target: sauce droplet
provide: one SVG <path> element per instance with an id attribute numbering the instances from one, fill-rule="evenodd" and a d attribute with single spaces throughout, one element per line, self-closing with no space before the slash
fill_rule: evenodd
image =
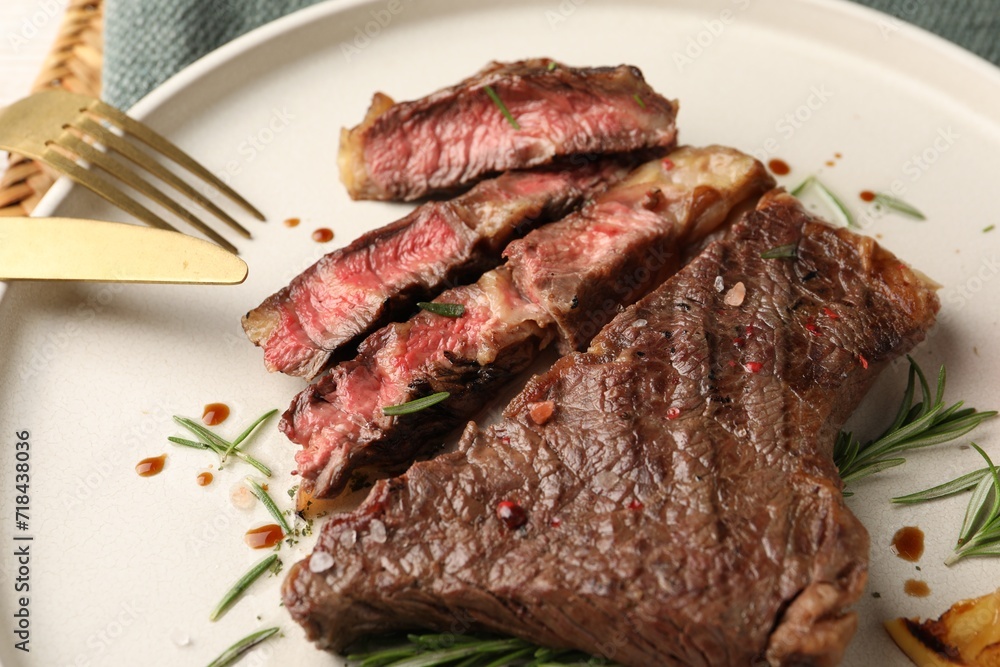
<path id="1" fill-rule="evenodd" d="M 517 504 L 513 502 L 505 500 L 497 504 L 496 511 L 497 517 L 506 525 L 508 529 L 514 530 L 519 528 L 527 522 L 527 516 L 523 508 Z"/>
<path id="2" fill-rule="evenodd" d="M 202 472 L 197 476 L 196 480 L 199 486 L 206 486 L 212 483 L 214 477 L 211 472 Z"/>
<path id="3" fill-rule="evenodd" d="M 220 403 L 211 403 L 204 407 L 202 419 L 205 424 L 209 426 L 214 426 L 219 424 L 226 420 L 230 414 L 230 409 L 226 404 Z"/>
<path id="4" fill-rule="evenodd" d="M 825 165 L 829 167 L 833 167 L 837 165 L 836 164 L 834 161 L 830 160 L 831 161 L 826 161 Z"/>
<path id="5" fill-rule="evenodd" d="M 790 166 L 783 160 L 775 158 L 768 162 L 768 167 L 773 174 L 780 176 L 788 175 L 791 171 Z"/>
<path id="6" fill-rule="evenodd" d="M 922 530 L 916 527 L 908 526 L 898 530 L 895 534 L 892 541 L 892 551 L 901 559 L 911 562 L 917 562 L 923 554 L 924 548 L 924 534 Z"/>
<path id="7" fill-rule="evenodd" d="M 333 231 L 327 228 L 319 228 L 312 233 L 312 239 L 319 243 L 325 243 L 331 241 L 334 237 Z"/>
<path id="8" fill-rule="evenodd" d="M 836 159 L 840 159 L 843 157 L 842 153 L 838 152 L 837 151 L 834 155 Z"/>
<path id="9" fill-rule="evenodd" d="M 166 453 L 160 456 L 147 458 L 140 461 L 135 468 L 138 475 L 144 477 L 150 477 L 159 473 L 163 470 L 166 457 Z"/>
<path id="10" fill-rule="evenodd" d="M 860 192 L 859 196 L 861 200 L 867 202 L 871 202 L 875 200 L 876 196 L 874 192 L 867 190 L 863 190 L 865 191 Z"/>
<path id="11" fill-rule="evenodd" d="M 271 548 L 280 542 L 284 535 L 281 527 L 276 524 L 268 524 L 263 526 L 249 530 L 245 533 L 244 540 L 247 545 L 255 549 Z"/>
<path id="12" fill-rule="evenodd" d="M 301 222 L 300 218 L 295 217 L 284 220 L 284 225 L 289 228 L 293 228 L 298 226 Z"/>
<path id="13" fill-rule="evenodd" d="M 927 583 L 919 580 L 909 579 L 904 584 L 904 592 L 911 597 L 926 597 L 930 595 L 930 589 Z"/>

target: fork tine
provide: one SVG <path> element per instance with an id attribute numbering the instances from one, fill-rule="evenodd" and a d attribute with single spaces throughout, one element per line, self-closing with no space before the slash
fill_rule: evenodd
<path id="1" fill-rule="evenodd" d="M 174 200 L 117 160 L 95 148 L 67 130 L 54 145 L 68 150 L 94 165 L 99 167 L 166 208 L 185 220 L 218 244 L 235 253 L 236 248 L 197 217 Z"/>
<path id="2" fill-rule="evenodd" d="M 97 100 L 87 108 L 88 109 L 114 123 L 127 133 L 132 135 L 212 185 L 261 221 L 266 219 L 260 212 L 230 187 L 171 142 L 142 124 L 132 119 L 117 109 Z"/>
<path id="3" fill-rule="evenodd" d="M 39 155 L 37 159 L 41 160 L 57 171 L 67 176 L 77 183 L 90 190 L 116 207 L 154 227 L 170 231 L 178 231 L 174 227 L 132 198 L 105 178 L 80 166 L 59 152 L 51 149 Z"/>
<path id="4" fill-rule="evenodd" d="M 108 130 L 90 117 L 84 115 L 70 126 L 92 137 L 107 147 L 123 156 L 196 202 L 246 238 L 252 238 L 251 233 L 209 199 L 196 190 L 178 176 L 131 143 Z"/>

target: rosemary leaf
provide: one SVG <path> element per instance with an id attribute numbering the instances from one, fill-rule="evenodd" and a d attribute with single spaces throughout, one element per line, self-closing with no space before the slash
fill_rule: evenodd
<path id="1" fill-rule="evenodd" d="M 797 258 L 797 252 L 798 248 L 797 244 L 789 244 L 787 245 L 777 246 L 761 253 L 760 257 L 764 259 Z"/>
<path id="2" fill-rule="evenodd" d="M 862 444 L 849 433 L 840 432 L 834 446 L 834 458 L 845 485 L 906 462 L 901 453 L 952 441 L 970 432 L 982 422 L 996 415 L 996 411 L 981 411 L 971 408 L 963 408 L 963 401 L 947 407 L 944 401 L 946 374 L 944 367 L 939 370 L 936 388 L 932 392 L 925 375 L 917 363 L 908 357 L 910 364 L 906 389 L 892 425 L 874 440 Z M 914 406 L 915 391 L 919 383 L 922 400 Z M 907 497 L 902 502 L 922 502 Z M 929 497 L 941 491 L 936 487 Z"/>
<path id="3" fill-rule="evenodd" d="M 965 557 L 995 555 L 1000 555 L 1000 476 L 990 457 L 976 443 L 971 444 L 987 463 L 988 474 L 983 476 L 974 488 L 961 528 L 957 545 L 953 553 L 944 563 L 949 566 Z"/>
<path id="4" fill-rule="evenodd" d="M 639 106 L 645 109 L 647 105 L 639 94 L 640 93 L 634 93 L 633 97 Z"/>
<path id="5" fill-rule="evenodd" d="M 292 531 L 285 517 L 267 491 L 263 489 L 261 485 L 248 476 L 245 481 L 253 493 L 275 519 L 282 528 L 286 536 L 292 535 Z"/>
<path id="6" fill-rule="evenodd" d="M 224 463 L 226 458 L 233 450 L 241 445 L 255 430 L 259 426 L 268 419 L 277 413 L 278 409 L 273 409 L 260 417 L 249 426 L 234 440 L 232 442 L 223 455 L 222 459 Z"/>
<path id="7" fill-rule="evenodd" d="M 236 642 L 209 664 L 208 667 L 227 667 L 233 664 L 245 653 L 258 644 L 264 641 L 280 631 L 278 627 L 271 627 L 251 634 Z"/>
<path id="8" fill-rule="evenodd" d="M 981 479 L 989 474 L 989 468 L 983 468 L 966 474 L 940 485 L 921 491 L 893 498 L 891 502 L 899 504 L 915 504 L 947 497 L 972 489 L 979 483 Z"/>
<path id="9" fill-rule="evenodd" d="M 515 130 L 521 130 L 520 126 L 518 122 L 511 113 L 495 91 L 491 86 L 485 84 L 484 90 L 510 124 Z"/>
<path id="10" fill-rule="evenodd" d="M 996 224 L 991 224 L 982 229 L 983 233 L 986 233 L 992 231 L 996 228 Z"/>
<path id="11" fill-rule="evenodd" d="M 465 307 L 463 304 L 431 302 L 418 302 L 417 306 L 423 310 L 442 316 L 455 318 L 460 317 L 465 314 Z"/>
<path id="12" fill-rule="evenodd" d="M 173 436 L 169 436 L 167 441 L 169 441 L 182 446 L 198 449 L 206 450 L 211 449 L 209 446 L 202 442 L 198 442 Z"/>
<path id="13" fill-rule="evenodd" d="M 174 421 L 190 431 L 200 439 L 196 441 L 172 436 L 168 437 L 169 441 L 179 445 L 199 449 L 208 449 L 216 453 L 220 459 L 220 466 L 225 463 L 227 456 L 234 455 L 242 461 L 255 468 L 267 477 L 272 475 L 271 469 L 263 463 L 241 450 L 240 446 L 255 430 L 259 426 L 270 417 L 277 413 L 277 410 L 271 410 L 259 418 L 234 441 L 230 442 L 189 418 L 177 416 L 173 417 Z"/>
<path id="14" fill-rule="evenodd" d="M 793 196 L 797 197 L 807 190 L 816 180 L 815 176 L 811 175 L 793 189 L 790 193 Z"/>
<path id="15" fill-rule="evenodd" d="M 897 198 L 885 193 L 876 193 L 874 202 L 894 211 L 920 221 L 926 220 L 926 216 L 920 211 L 911 205 Z"/>
<path id="16" fill-rule="evenodd" d="M 266 571 L 273 568 L 278 558 L 277 554 L 271 554 L 257 563 L 246 572 L 229 590 L 223 597 L 211 614 L 209 618 L 214 622 L 224 614 L 249 587 L 256 580 Z"/>
<path id="17" fill-rule="evenodd" d="M 821 196 L 844 225 L 851 228 L 858 228 L 850 211 L 839 197 L 820 181 L 815 178 L 814 183 L 817 187 Z"/>
<path id="18" fill-rule="evenodd" d="M 417 635 L 410 634 L 402 642 L 384 638 L 373 638 L 366 650 L 346 656 L 348 661 L 353 667 L 465 667 L 504 667 L 510 665 L 522 665 L 526 667 L 593 667 L 597 665 L 616 666 L 602 658 L 594 658 L 574 650 L 542 648 L 519 639 L 471 635 L 441 635 L 437 634 Z"/>
<path id="19" fill-rule="evenodd" d="M 555 61 L 553 61 L 548 64 L 547 69 L 548 71 L 552 71 L 556 69 L 558 65 Z"/>
<path id="20" fill-rule="evenodd" d="M 388 416 L 405 415 L 421 411 L 437 404 L 445 400 L 450 397 L 450 392 L 439 392 L 425 397 L 401 404 L 383 408 L 383 413 Z"/>
<path id="21" fill-rule="evenodd" d="M 791 195 L 797 197 L 813 186 L 817 188 L 820 196 L 832 211 L 838 218 L 842 224 L 848 227 L 856 228 L 857 226 L 850 211 L 844 203 L 834 192 L 818 179 L 815 175 L 811 175 L 803 181 L 791 191 Z"/>

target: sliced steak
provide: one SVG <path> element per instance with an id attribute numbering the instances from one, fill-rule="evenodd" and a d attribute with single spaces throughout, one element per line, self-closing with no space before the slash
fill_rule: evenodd
<path id="1" fill-rule="evenodd" d="M 412 200 L 465 186 L 493 173 L 547 164 L 559 157 L 592 154 L 624 153 L 640 150 L 667 151 L 676 143 L 676 106 L 651 89 L 637 68 L 625 65 L 613 68 L 571 68 L 547 59 L 536 59 L 510 63 L 493 63 L 472 77 L 417 101 L 398 103 L 378 92 L 363 122 L 352 130 L 342 129 L 339 157 L 340 175 L 353 199 Z"/>
<path id="2" fill-rule="evenodd" d="M 835 665 L 855 629 L 856 619 L 846 608 L 860 597 L 867 575 L 868 533 L 845 506 L 832 452 L 835 434 L 884 366 L 917 343 L 933 323 L 938 303 L 929 283 L 867 237 L 820 223 L 787 194 L 775 193 L 667 283 L 612 320 L 585 353 L 573 353 L 533 380 L 509 406 L 502 421 L 484 430 L 470 423 L 457 452 L 413 465 L 403 477 L 377 482 L 363 506 L 326 522 L 312 556 L 293 567 L 284 585 L 284 605 L 321 648 L 340 650 L 365 634 L 422 628 L 451 632 L 485 629 L 556 647 L 574 647 L 632 667 L 752 665 Z M 785 244 L 797 246 L 796 259 L 761 259 L 761 252 Z M 517 504 L 524 522 L 497 518 L 500 502 Z M 747 288 L 741 303 L 725 297 L 738 282 Z"/>
<path id="3" fill-rule="evenodd" d="M 267 369 L 310 379 L 323 370 L 341 347 L 349 346 L 389 320 L 408 314 L 416 301 L 432 297 L 449 285 L 465 281 L 499 264 L 501 251 L 508 242 L 539 224 L 559 218 L 628 173 L 629 162 L 613 160 L 582 161 L 582 165 L 565 170 L 510 173 L 482 183 L 465 194 L 449 201 L 427 203 L 397 222 L 362 236 L 346 247 L 328 254 L 243 318 L 243 328 L 252 342 L 264 349 L 264 359 Z"/>
<path id="4" fill-rule="evenodd" d="M 448 290 L 435 301 L 465 305 L 466 315 L 455 319 L 423 312 L 404 323 L 387 325 L 364 341 L 356 358 L 335 367 L 317 383 L 300 393 L 281 421 L 282 432 L 303 448 L 296 456 L 303 494 L 324 497 L 342 492 L 356 470 L 372 467 L 380 476 L 406 465 L 439 442 L 435 440 L 474 415 L 494 394 L 496 387 L 527 366 L 558 332 L 566 346 L 584 344 L 624 305 L 634 302 L 676 271 L 685 247 L 721 224 L 735 207 L 760 195 L 774 184 L 761 163 L 731 148 L 680 148 L 666 161 L 658 160 L 639 168 L 579 212 L 533 232 L 508 248 L 508 266 L 486 274 L 476 285 Z M 445 390 L 452 395 L 434 408 L 403 416 L 385 416 L 383 409 Z"/>

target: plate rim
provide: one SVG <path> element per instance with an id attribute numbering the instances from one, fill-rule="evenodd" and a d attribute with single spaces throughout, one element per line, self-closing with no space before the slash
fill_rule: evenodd
<path id="1" fill-rule="evenodd" d="M 316 4 L 297 10 L 250 30 L 190 63 L 152 90 L 126 111 L 137 120 L 143 119 L 179 95 L 190 85 L 253 50 L 316 21 L 329 19 L 331 15 L 340 14 L 365 5 L 381 4 L 382 0 L 322 0 Z M 841 15 L 856 21 L 892 21 L 898 24 L 899 36 L 912 42 L 912 46 L 923 46 L 938 53 L 996 88 L 996 92 L 1000 96 L 1000 68 L 980 56 L 945 38 L 913 24 L 876 9 L 848 0 L 756 0 L 775 5 L 796 5 Z M 52 216 L 72 189 L 73 184 L 67 177 L 61 177 L 38 203 L 31 217 Z M 992 123 L 1000 131 L 1000 121 L 976 113 Z M 468 7 L 472 12 L 487 8 L 487 3 Z M 5 294 L 5 284 L 0 282 L 0 302 Z M 488 5 L 502 5 L 501 0 L 490 0 Z M 925 85 L 937 87 L 933 81 L 922 80 Z M 707 3 L 696 5 L 700 9 L 710 8 Z M 960 106 L 966 106 L 963 100 L 958 100 Z"/>

